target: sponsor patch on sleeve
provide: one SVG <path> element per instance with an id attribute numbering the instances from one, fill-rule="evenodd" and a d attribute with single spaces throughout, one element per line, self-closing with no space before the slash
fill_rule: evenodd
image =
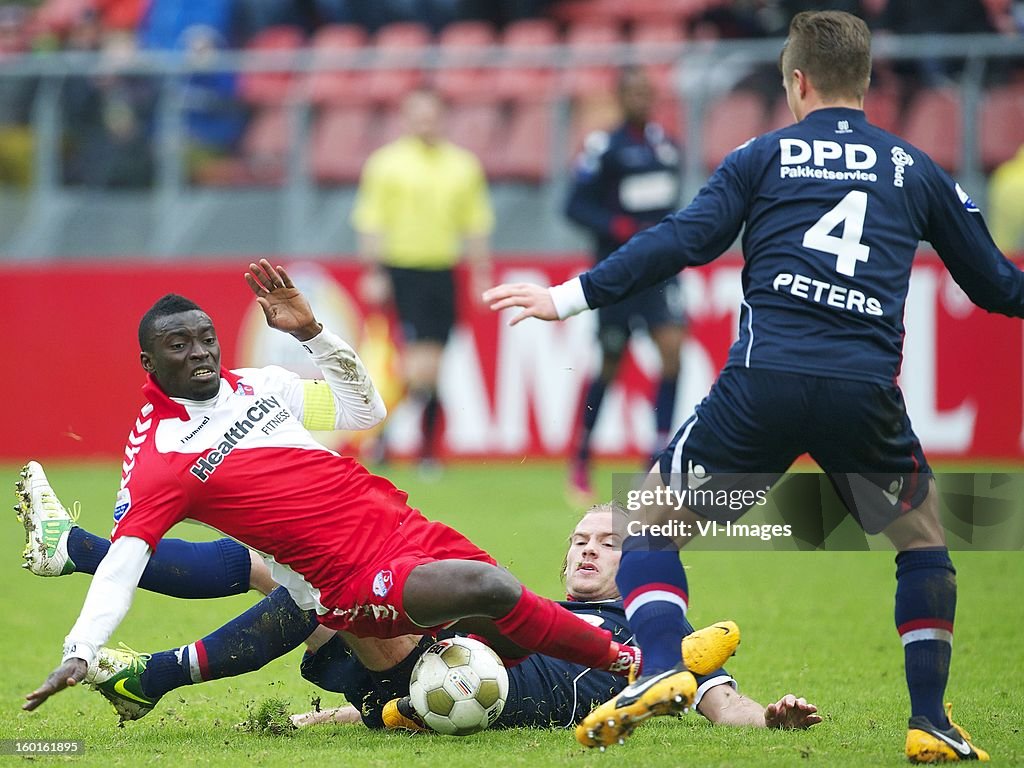
<path id="1" fill-rule="evenodd" d="M 967 212 L 972 213 L 979 213 L 980 211 L 968 194 L 963 189 L 958 183 L 955 183 L 955 190 L 958 197 Z"/>

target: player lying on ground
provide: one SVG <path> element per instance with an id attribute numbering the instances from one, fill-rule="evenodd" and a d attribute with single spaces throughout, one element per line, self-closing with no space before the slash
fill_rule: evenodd
<path id="1" fill-rule="evenodd" d="M 730 153 L 690 205 L 642 233 L 583 275 L 551 289 L 529 284 L 499 286 L 484 295 L 495 310 L 522 307 L 513 323 L 532 316 L 551 321 L 616 302 L 685 268 L 708 263 L 730 247 L 742 231 L 744 265 L 740 334 L 713 389 L 669 444 L 648 479 L 650 489 L 670 484 L 679 492 L 697 487 L 716 490 L 744 475 L 761 488 L 771 484 L 804 452 L 813 456 L 835 485 L 849 510 L 868 533 L 884 532 L 898 550 L 895 616 L 903 647 L 911 710 L 904 754 L 915 762 L 988 758 L 950 718 L 943 704 L 950 663 L 956 596 L 955 570 L 948 555 L 932 476 L 896 381 L 902 361 L 903 318 L 913 259 L 920 241 L 930 242 L 960 287 L 980 307 L 1011 316 L 1024 316 L 1024 275 L 998 251 L 972 199 L 921 150 L 867 122 L 862 108 L 871 70 L 870 33 L 862 20 L 842 12 L 803 12 L 793 18 L 779 64 L 794 125 L 753 139 Z M 590 747 L 618 742 L 647 716 L 671 713 L 677 688 L 689 685 L 688 673 L 679 669 L 679 638 L 686 635 L 686 579 L 678 554 L 680 538 L 631 537 L 625 541 L 618 579 L 629 622 L 644 653 L 645 676 L 587 719 L 576 735 Z M 697 524 L 695 511 L 653 507 L 644 522 Z M 697 509 L 705 519 L 730 520 L 729 510 Z"/>
<path id="2" fill-rule="evenodd" d="M 319 623 L 363 639 L 430 633 L 451 625 L 481 635 L 506 659 L 538 652 L 625 674 L 638 660 L 635 651 L 555 603 L 528 591 L 490 556 L 452 528 L 428 520 L 407 504 L 407 494 L 350 459 L 325 448 L 313 438 L 308 429 L 364 429 L 377 424 L 386 415 L 383 404 L 353 349 L 321 325 L 284 270 L 263 260 L 244 275 L 271 327 L 295 336 L 324 374 L 324 380 L 308 381 L 278 367 L 229 371 L 220 368 L 220 346 L 210 317 L 191 301 L 171 294 L 162 298 L 143 316 L 139 328 L 142 366 L 149 375 L 143 390 L 147 400 L 128 438 L 110 550 L 97 569 L 80 616 L 65 641 L 63 661 L 39 688 L 27 695 L 24 709 L 33 710 L 50 696 L 85 679 L 98 652 L 127 613 L 138 582 L 161 537 L 176 523 L 190 518 L 218 530 L 266 556 L 274 579 L 286 587 L 299 607 L 316 611 Z M 37 463 L 27 465 L 18 488 L 22 517 L 35 508 L 59 504 Z"/>
<path id="3" fill-rule="evenodd" d="M 183 685 L 251 672 L 306 640 L 310 647 L 301 666 L 303 677 L 360 705 L 322 711 L 292 718 L 301 725 L 316 722 L 364 722 L 372 728 L 387 724 L 409 725 L 392 710 L 389 723 L 382 715 L 386 703 L 407 693 L 410 670 L 429 641 L 414 637 L 380 641 L 378 671 L 372 671 L 353 656 L 345 641 L 317 624 L 314 614 L 299 610 L 282 587 L 236 619 L 199 641 L 174 649 L 148 655 L 102 648 L 100 654 L 115 673 L 97 686 L 127 720 L 145 716 L 162 696 Z M 625 685 L 619 676 L 535 654 L 510 669 L 510 696 L 497 726 L 564 726 L 576 723 L 596 705 Z M 618 538 L 613 529 L 613 507 L 605 505 L 589 511 L 574 529 L 563 569 L 568 599 L 563 605 L 576 614 L 595 616 L 621 641 L 628 641 L 629 634 L 614 580 L 619 558 Z M 234 574 L 222 564 L 245 562 L 246 549 L 230 539 L 197 544 L 162 539 L 139 583 L 144 588 L 170 595 L 211 598 L 240 592 L 237 586 L 247 580 L 267 592 L 274 585 L 262 560 L 255 559 L 244 574 L 239 564 Z M 44 517 L 28 517 L 30 547 L 26 549 L 25 566 L 38 575 L 51 576 L 74 572 L 93 573 L 111 543 L 78 527 L 72 518 L 56 506 Z M 819 722 L 815 707 L 790 694 L 766 708 L 735 692 L 733 679 L 722 669 L 700 677 L 695 707 L 715 724 L 800 728 Z"/>

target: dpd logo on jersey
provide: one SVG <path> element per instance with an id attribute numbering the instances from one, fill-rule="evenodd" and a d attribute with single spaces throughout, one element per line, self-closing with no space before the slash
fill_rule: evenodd
<path id="1" fill-rule="evenodd" d="M 891 148 L 891 159 L 894 165 L 894 177 L 893 182 L 894 186 L 901 188 L 904 186 L 904 168 L 914 164 L 914 159 L 901 147 L 895 146 Z"/>
<path id="2" fill-rule="evenodd" d="M 389 570 L 381 570 L 376 575 L 373 582 L 372 589 L 373 593 L 378 597 L 383 598 L 388 594 L 393 585 L 393 573 Z"/>

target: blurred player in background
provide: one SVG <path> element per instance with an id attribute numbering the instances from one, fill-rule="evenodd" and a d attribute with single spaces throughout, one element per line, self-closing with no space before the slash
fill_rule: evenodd
<path id="1" fill-rule="evenodd" d="M 957 583 L 939 517 L 935 484 L 896 383 L 902 360 L 903 316 L 912 263 L 920 240 L 930 242 L 956 281 L 978 306 L 1017 318 L 1024 315 L 1024 274 L 1000 253 L 969 195 L 922 151 L 867 122 L 862 108 L 871 70 L 870 34 L 862 19 L 837 11 L 794 16 L 779 62 L 788 103 L 798 123 L 747 142 L 728 155 L 690 206 L 634 238 L 588 273 L 551 289 L 528 284 L 500 286 L 484 295 L 495 310 L 522 306 L 513 323 L 529 316 L 552 320 L 613 303 L 688 267 L 709 263 L 742 235 L 745 261 L 739 337 L 710 393 L 679 430 L 648 477 L 649 488 L 724 490 L 751 479 L 762 487 L 774 483 L 800 454 L 809 453 L 825 470 L 849 510 L 868 533 L 884 532 L 897 549 L 895 619 L 903 647 L 911 710 L 904 752 L 915 763 L 989 758 L 949 717 L 951 705 L 943 705 L 951 658 Z M 689 673 L 679 669 L 679 638 L 687 633 L 688 586 L 677 549 L 690 537 L 630 537 L 625 541 L 617 580 L 631 628 L 644 652 L 645 675 L 587 718 L 576 732 L 580 742 L 592 746 L 616 743 L 647 716 L 672 713 L 676 687 L 687 684 Z M 727 509 L 674 510 L 656 506 L 648 510 L 647 521 L 695 524 L 703 519 L 734 520 Z"/>
<path id="2" fill-rule="evenodd" d="M 456 296 L 453 269 L 464 253 L 469 264 L 471 293 L 475 302 L 491 278 L 489 239 L 494 220 L 483 169 L 475 156 L 443 138 L 444 109 L 439 97 L 432 91 L 418 90 L 406 97 L 402 109 L 407 134 L 371 154 L 364 167 L 351 220 L 359 236 L 359 250 L 367 270 L 362 282 L 362 297 L 373 308 L 379 309 L 392 299 L 402 329 L 402 363 L 407 395 L 422 406 L 420 455 L 421 467 L 429 472 L 435 469 L 442 413 L 437 389 L 443 350 L 456 319 Z M 383 461 L 386 449 L 383 436 L 377 453 Z"/>
<path id="3" fill-rule="evenodd" d="M 594 262 L 600 262 L 640 231 L 656 223 L 678 208 L 680 192 L 680 152 L 659 123 L 650 120 L 655 97 L 654 87 L 641 67 L 624 68 L 619 76 L 617 94 L 623 121 L 613 132 L 597 131 L 586 137 L 584 149 L 577 162 L 574 179 L 566 208 L 566 215 L 594 235 Z M 658 349 L 661 361 L 660 376 L 655 392 L 654 405 L 658 450 L 666 443 L 671 432 L 680 364 L 680 349 L 683 339 L 684 317 L 678 277 L 674 275 L 640 292 L 599 310 L 597 335 L 602 355 L 600 372 L 589 381 L 572 443 L 569 489 L 574 501 L 592 503 L 593 495 L 590 480 L 591 437 L 606 391 L 615 378 L 633 330 L 644 328 Z"/>

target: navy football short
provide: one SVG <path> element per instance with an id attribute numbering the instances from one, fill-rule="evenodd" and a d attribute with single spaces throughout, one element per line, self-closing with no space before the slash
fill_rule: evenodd
<path id="1" fill-rule="evenodd" d="M 664 481 L 682 489 L 764 488 L 773 484 L 801 454 L 808 453 L 827 474 L 844 504 L 867 533 L 878 533 L 899 515 L 920 505 L 927 495 L 931 473 L 907 413 L 899 387 L 760 369 L 728 368 L 721 374 L 708 395 L 678 431 L 659 459 Z M 722 521 L 738 519 L 750 506 L 735 511 L 692 508 L 696 512 Z"/>
<path id="2" fill-rule="evenodd" d="M 678 278 L 673 277 L 614 304 L 598 308 L 598 339 L 605 354 L 621 355 L 625 349 L 632 332 L 639 329 L 651 330 L 668 325 L 681 325 L 686 321 Z"/>
<path id="3" fill-rule="evenodd" d="M 453 328 L 456 316 L 454 275 L 452 269 L 431 270 L 388 267 L 395 305 L 405 342 L 433 341 L 444 344 Z"/>

